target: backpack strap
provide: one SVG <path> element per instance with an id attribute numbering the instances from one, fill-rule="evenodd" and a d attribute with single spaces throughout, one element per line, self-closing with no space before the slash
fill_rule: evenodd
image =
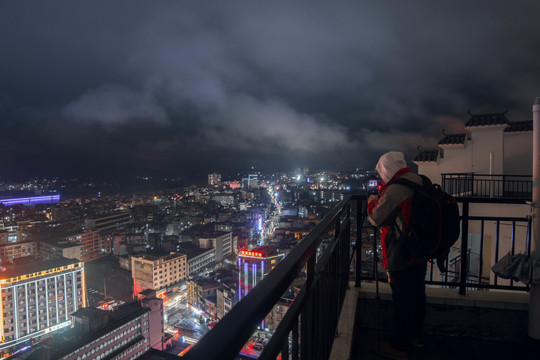
<path id="1" fill-rule="evenodd" d="M 424 175 L 420 175 L 422 179 L 423 184 L 421 185 L 414 182 L 410 180 L 403 178 L 399 178 L 392 181 L 387 185 L 395 184 L 399 184 L 407 186 L 412 188 L 416 190 L 420 189 L 427 185 L 431 185 L 432 184 L 430 180 L 427 176 Z"/>

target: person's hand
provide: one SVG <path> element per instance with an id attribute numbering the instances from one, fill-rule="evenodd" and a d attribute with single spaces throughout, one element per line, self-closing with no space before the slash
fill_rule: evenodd
<path id="1" fill-rule="evenodd" d="M 373 210 L 376 206 L 379 200 L 379 196 L 374 194 L 368 197 L 367 208 L 367 212 L 370 216 L 373 211 Z"/>

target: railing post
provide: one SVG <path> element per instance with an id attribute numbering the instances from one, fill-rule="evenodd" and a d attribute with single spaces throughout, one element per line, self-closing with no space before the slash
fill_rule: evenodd
<path id="1" fill-rule="evenodd" d="M 465 295 L 466 293 L 467 267 L 468 236 L 468 229 L 469 207 L 469 201 L 465 200 L 462 204 L 462 222 L 461 243 L 460 266 L 460 272 L 459 295 Z"/>
<path id="2" fill-rule="evenodd" d="M 362 256 L 361 252 L 362 246 L 362 227 L 366 214 L 364 214 L 363 199 L 359 198 L 357 201 L 357 220 L 356 229 L 355 252 L 355 287 L 360 287 L 361 285 L 362 270 L 361 261 Z"/>

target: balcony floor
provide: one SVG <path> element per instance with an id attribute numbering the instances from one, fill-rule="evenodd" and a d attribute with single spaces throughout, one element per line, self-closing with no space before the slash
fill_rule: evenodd
<path id="1" fill-rule="evenodd" d="M 528 338 L 526 332 L 528 293 L 497 293 L 470 291 L 466 296 L 459 296 L 456 289 L 437 289 L 427 288 L 428 305 L 424 337 L 425 347 L 421 349 L 411 349 L 408 353 L 409 359 L 444 360 L 456 359 L 463 360 L 485 359 L 524 360 L 540 359 L 540 344 Z M 355 360 L 386 359 L 373 352 L 372 345 L 389 338 L 392 313 L 391 293 L 387 284 L 380 284 L 380 298 L 376 301 L 374 284 L 362 282 L 362 288 L 355 288 L 351 285 L 345 301 L 338 329 L 338 336 L 335 341 L 331 360 Z"/>
<path id="2" fill-rule="evenodd" d="M 428 335 L 424 337 L 425 345 L 423 349 L 413 349 L 407 352 L 409 360 L 453 360 L 457 359 L 464 360 L 495 360 L 500 359 L 509 360 L 531 360 L 540 358 L 540 348 L 536 351 L 528 349 L 524 344 L 482 340 L 470 338 Z M 377 360 L 385 358 L 373 352 L 371 348 L 372 344 L 389 338 L 390 331 L 372 329 L 363 327 L 358 330 L 354 337 L 353 347 L 352 345 L 350 360 Z"/>

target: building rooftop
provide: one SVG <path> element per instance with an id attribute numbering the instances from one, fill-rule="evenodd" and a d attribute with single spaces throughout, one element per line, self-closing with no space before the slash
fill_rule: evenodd
<path id="1" fill-rule="evenodd" d="M 59 258 L 50 260 L 42 261 L 34 261 L 5 268 L 5 271 L 0 271 L 0 279 L 7 279 L 23 275 L 35 273 L 51 269 L 58 268 L 69 265 L 74 264 L 80 263 L 80 261 L 76 259 Z"/>
<path id="2" fill-rule="evenodd" d="M 465 142 L 466 136 L 465 132 L 461 134 L 449 134 L 447 135 L 437 143 L 440 145 L 445 145 L 464 144 Z"/>
<path id="3" fill-rule="evenodd" d="M 44 240 L 40 242 L 43 243 L 59 248 L 67 248 L 80 247 L 81 245 L 76 243 L 70 242 L 64 239 L 47 239 L 49 240 Z"/>
<path id="4" fill-rule="evenodd" d="M 466 127 L 488 126 L 495 125 L 502 125 L 510 123 L 506 117 L 506 114 L 508 110 L 498 113 L 494 113 L 472 114 L 470 110 L 469 112 L 470 117 L 465 126 Z"/>
<path id="5" fill-rule="evenodd" d="M 132 257 L 137 258 L 152 261 L 161 260 L 166 261 L 181 257 L 186 255 L 182 253 L 168 253 L 170 254 L 165 254 L 161 256 L 159 255 L 152 255 L 146 254 L 135 256 Z"/>
<path id="6" fill-rule="evenodd" d="M 68 330 L 60 335 L 63 336 L 54 337 L 50 347 L 52 358 L 59 358 L 66 355 L 95 340 L 117 328 L 123 324 L 128 322 L 136 318 L 149 311 L 150 308 L 140 306 L 136 300 L 120 307 L 113 311 L 106 311 L 93 308 L 84 308 L 77 311 L 71 316 L 78 317 L 82 317 L 99 321 L 105 318 L 104 325 L 96 331 L 92 331 L 88 334 L 82 334 L 74 328 Z"/>
<path id="7" fill-rule="evenodd" d="M 437 160 L 438 154 L 438 150 L 420 150 L 414 160 L 414 162 L 434 162 Z"/>
<path id="8" fill-rule="evenodd" d="M 200 255 L 209 251 L 214 250 L 212 249 L 203 249 L 196 245 L 189 243 L 180 243 L 179 246 L 179 251 L 187 256 L 188 261 L 189 260 Z"/>
<path id="9" fill-rule="evenodd" d="M 533 131 L 533 121 L 531 120 L 527 120 L 523 121 L 513 121 L 508 123 L 509 126 L 503 131 L 507 132 L 528 132 Z"/>

